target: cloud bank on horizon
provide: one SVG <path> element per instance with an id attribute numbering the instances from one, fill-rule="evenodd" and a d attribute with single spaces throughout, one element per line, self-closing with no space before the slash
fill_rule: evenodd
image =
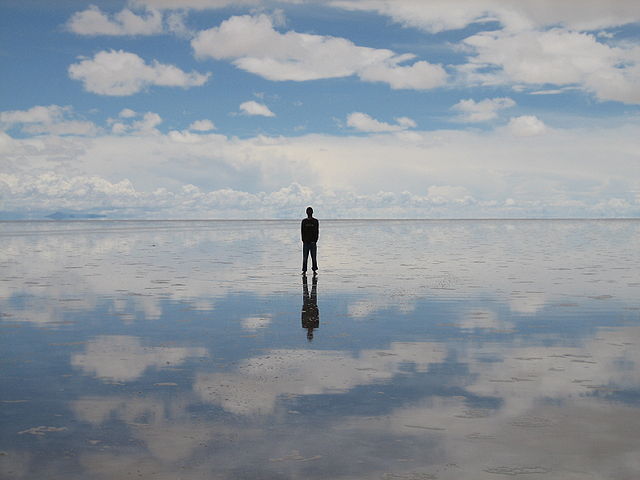
<path id="1" fill-rule="evenodd" d="M 0 6 L 11 26 L 3 33 L 7 52 L 0 109 L 0 218 L 39 218 L 56 211 L 96 213 L 113 218 L 296 218 L 312 203 L 321 217 L 405 218 L 410 217 L 640 217 L 640 11 L 635 0 L 604 1 L 498 0 L 419 1 L 401 0 L 262 1 L 258 0 L 125 0 L 104 6 L 55 6 L 42 16 L 26 3 Z"/>

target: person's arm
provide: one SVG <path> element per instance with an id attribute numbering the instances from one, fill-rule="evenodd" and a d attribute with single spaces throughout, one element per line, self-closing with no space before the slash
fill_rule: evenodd
<path id="1" fill-rule="evenodd" d="M 304 243 L 304 220 L 302 220 L 301 223 L 301 239 Z"/>

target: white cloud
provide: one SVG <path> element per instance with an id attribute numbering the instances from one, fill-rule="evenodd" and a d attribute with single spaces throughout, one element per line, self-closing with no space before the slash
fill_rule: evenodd
<path id="1" fill-rule="evenodd" d="M 10 128 L 16 125 L 20 125 L 23 132 L 31 134 L 76 135 L 94 135 L 98 133 L 99 129 L 94 123 L 87 121 L 74 119 L 75 114 L 72 108 L 68 106 L 64 107 L 56 105 L 48 106 L 36 106 L 26 110 L 20 110 L 0 112 L 0 124 L 5 128 Z"/>
<path id="2" fill-rule="evenodd" d="M 281 33 L 274 29 L 274 21 L 270 16 L 262 14 L 255 16 L 233 16 L 218 26 L 198 33 L 191 43 L 197 58 L 229 59 L 239 68 L 275 81 L 293 80 L 298 81 L 345 77 L 356 75 L 365 81 L 388 83 L 393 89 L 428 89 L 443 85 L 447 74 L 441 66 L 419 60 L 411 65 L 403 65 L 415 57 L 409 54 L 399 55 L 390 50 L 361 47 L 344 38 L 300 33 L 292 31 Z"/>
<path id="3" fill-rule="evenodd" d="M 435 343 L 391 343 L 388 350 L 362 350 L 356 358 L 345 351 L 329 350 L 292 350 L 288 349 L 272 350 L 261 356 L 248 359 L 242 362 L 233 373 L 201 373 L 197 375 L 194 389 L 204 401 L 222 406 L 225 410 L 242 415 L 268 414 L 274 411 L 278 399 L 284 395 L 301 394 L 307 395 L 333 393 L 343 393 L 358 385 L 366 385 L 389 379 L 402 370 L 402 365 L 413 363 L 418 371 L 426 372 L 430 364 L 443 362 L 446 352 Z"/>
<path id="4" fill-rule="evenodd" d="M 0 113 L 0 121 L 10 124 L 19 123 L 52 123 L 60 118 L 64 112 L 64 108 L 56 105 L 52 105 L 50 106 L 36 106 L 26 110 L 6 111 Z"/>
<path id="5" fill-rule="evenodd" d="M 192 38 L 196 33 L 188 27 L 186 23 L 187 13 L 183 10 L 175 12 L 172 12 L 167 15 L 166 20 L 167 30 L 172 33 L 179 37 L 186 38 Z"/>
<path id="6" fill-rule="evenodd" d="M 545 124 L 535 116 L 527 116 L 522 116 L 511 118 L 508 125 L 508 128 L 513 135 L 523 137 L 540 135 L 546 132 L 547 128 Z"/>
<path id="7" fill-rule="evenodd" d="M 173 10 L 176 9 L 192 9 L 196 10 L 217 9 L 232 6 L 244 6 L 259 5 L 263 0 L 132 0 L 133 4 L 146 6 L 152 8 Z"/>
<path id="8" fill-rule="evenodd" d="M 359 131 L 366 132 L 391 132 L 404 130 L 410 128 L 415 127 L 416 123 L 412 119 L 405 117 L 396 118 L 396 123 L 395 125 L 379 121 L 364 113 L 360 112 L 353 112 L 347 116 L 347 125 Z"/>
<path id="9" fill-rule="evenodd" d="M 272 320 L 271 315 L 265 315 L 263 316 L 249 317 L 242 319 L 241 323 L 243 330 L 254 332 L 267 327 L 271 324 Z"/>
<path id="10" fill-rule="evenodd" d="M 439 65 L 431 64 L 425 61 L 418 61 L 409 66 L 400 65 L 401 60 L 398 58 L 383 63 L 379 63 L 362 68 L 358 74 L 361 79 L 367 81 L 388 83 L 392 89 L 405 89 L 424 90 L 433 88 L 444 85 L 446 81 L 447 75 L 444 69 Z"/>
<path id="11" fill-rule="evenodd" d="M 114 134 L 119 135 L 124 134 L 128 132 L 130 128 L 129 125 L 125 124 L 121 122 L 114 122 L 111 127 L 111 132 Z"/>
<path id="12" fill-rule="evenodd" d="M 119 117 L 124 118 L 132 118 L 136 116 L 137 114 L 136 112 L 128 108 L 125 108 L 119 112 Z"/>
<path id="13" fill-rule="evenodd" d="M 477 102 L 472 99 L 461 100 L 451 108 L 462 113 L 457 120 L 464 122 L 482 122 L 494 119 L 498 116 L 497 111 L 515 106 L 516 102 L 509 98 L 495 98 L 491 99 L 485 99 Z"/>
<path id="14" fill-rule="evenodd" d="M 498 21 L 502 27 L 487 29 L 464 40 L 462 46 L 473 52 L 467 64 L 456 67 L 464 84 L 500 85 L 509 83 L 515 87 L 534 85 L 576 86 L 594 95 L 601 100 L 610 100 L 633 104 L 640 104 L 640 54 L 636 43 L 612 40 L 610 35 L 600 29 L 640 22 L 640 11 L 635 0 L 619 0 L 615 2 L 572 0 L 557 2 L 553 0 L 524 0 L 513 3 L 500 0 L 457 0 L 454 7 L 449 0 L 420 1 L 370 0 L 333 0 L 331 6 L 352 10 L 373 11 L 386 16 L 407 27 L 416 27 L 431 32 L 465 28 L 469 25 Z M 405 83 L 396 78 L 396 84 L 386 75 L 383 81 L 388 81 L 393 88 L 418 88 L 416 84 L 400 87 Z M 436 71 L 430 76 L 425 65 L 424 79 L 431 77 L 438 83 Z M 399 77 L 402 69 L 395 68 L 393 77 Z M 372 70 L 379 71 L 382 67 L 375 65 Z"/>
<path id="15" fill-rule="evenodd" d="M 141 114 L 125 107 L 118 115 L 119 119 L 107 119 L 110 124 L 112 133 L 118 135 L 128 134 L 141 135 L 156 135 L 161 133 L 155 128 L 162 123 L 162 118 L 156 112 L 148 112 Z"/>
<path id="16" fill-rule="evenodd" d="M 68 20 L 67 27 L 71 32 L 82 35 L 150 35 L 162 33 L 163 29 L 162 24 L 162 14 L 156 10 L 147 10 L 145 15 L 138 15 L 128 9 L 123 9 L 111 18 L 107 14 L 102 12 L 97 6 L 92 5 L 82 12 L 77 12 Z"/>
<path id="17" fill-rule="evenodd" d="M 162 118 L 157 113 L 153 112 L 148 112 L 144 114 L 142 119 L 132 123 L 132 129 L 135 133 L 142 134 L 155 134 L 159 133 L 155 128 L 162 122 Z"/>
<path id="18" fill-rule="evenodd" d="M 212 132 L 173 131 L 163 135 L 156 130 L 161 118 L 152 112 L 129 119 L 118 118 L 124 134 L 91 137 L 45 135 L 29 138 L 13 138 L 7 134 L 0 135 L 0 189 L 4 212 L 33 212 L 64 209 L 100 209 L 120 217 L 181 218 L 250 218 L 297 217 L 300 203 L 319 205 L 333 217 L 608 216 L 637 216 L 640 212 L 635 196 L 640 190 L 640 173 L 635 154 L 639 129 L 638 124 L 598 124 L 589 128 L 547 128 L 537 117 L 515 117 L 510 125 L 490 131 L 398 131 L 366 135 L 338 136 L 312 134 L 292 137 L 229 138 Z M 613 206 L 606 203 L 611 199 L 622 199 Z"/>
<path id="19" fill-rule="evenodd" d="M 640 103 L 640 55 L 638 47 L 614 47 L 598 42 L 594 35 L 555 28 L 547 31 L 527 31 L 521 32 L 495 31 L 478 33 L 464 40 L 464 44 L 476 53 L 469 58 L 469 63 L 459 68 L 466 82 L 488 85 L 511 84 L 538 85 L 550 84 L 564 86 L 576 85 L 594 94 L 602 100 L 613 100 L 629 103 Z"/>
<path id="20" fill-rule="evenodd" d="M 574 0 L 520 0 L 516 2 L 506 2 L 502 0 L 456 0 L 455 5 L 449 0 L 431 0 L 427 2 L 418 0 L 332 0 L 330 4 L 336 7 L 352 10 L 373 11 L 391 18 L 395 21 L 408 27 L 417 27 L 433 33 L 447 30 L 460 29 L 474 23 L 483 23 L 496 20 L 509 30 L 522 30 L 562 25 L 568 28 L 580 30 L 593 30 L 632 23 L 640 21 L 640 13 L 635 0 L 618 0 L 614 2 Z"/>
<path id="21" fill-rule="evenodd" d="M 190 357 L 204 357 L 208 355 L 205 348 L 197 347 L 184 348 L 180 347 L 158 347 L 142 345 L 137 337 L 127 336 L 115 336 L 99 336 L 87 344 L 85 352 L 73 355 L 71 363 L 74 367 L 82 369 L 85 373 L 95 375 L 96 377 L 118 381 L 132 381 L 140 378 L 147 369 L 153 367 L 165 367 L 169 365 L 177 366 Z"/>
<path id="22" fill-rule="evenodd" d="M 242 103 L 239 107 L 242 113 L 252 116 L 258 116 L 275 117 L 275 115 L 266 105 L 259 103 L 255 101 L 247 101 Z"/>
<path id="23" fill-rule="evenodd" d="M 450 203 L 466 204 L 475 202 L 470 193 L 466 188 L 461 186 L 441 185 L 433 185 L 427 188 L 427 198 L 433 203 L 438 205 Z"/>
<path id="24" fill-rule="evenodd" d="M 85 59 L 69 67 L 69 76 L 73 79 L 81 81 L 87 91 L 102 95 L 122 96 L 135 94 L 150 86 L 190 87 L 203 85 L 210 78 L 210 73 L 204 74 L 196 72 L 187 73 L 175 66 L 161 63 L 155 60 L 151 64 L 147 64 L 142 58 L 133 53 L 112 50 L 99 52 L 91 59 Z"/>
<path id="25" fill-rule="evenodd" d="M 189 130 L 198 131 L 202 132 L 215 130 L 216 128 L 213 122 L 207 119 L 198 120 L 193 122 L 188 128 Z"/>

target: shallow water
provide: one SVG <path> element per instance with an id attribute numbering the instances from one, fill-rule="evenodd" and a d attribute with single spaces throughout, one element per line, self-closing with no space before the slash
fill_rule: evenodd
<path id="1" fill-rule="evenodd" d="M 321 221 L 318 278 L 299 276 L 300 246 L 297 221 L 83 222 L 3 222 L 0 232 L 0 477 L 14 479 L 407 479 L 625 479 L 640 478 L 640 220 L 506 221 Z"/>

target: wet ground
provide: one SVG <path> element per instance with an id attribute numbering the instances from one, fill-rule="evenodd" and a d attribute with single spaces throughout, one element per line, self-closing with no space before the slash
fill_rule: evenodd
<path id="1" fill-rule="evenodd" d="M 318 277 L 301 277 L 298 221 L 140 222 L 4 222 L 0 228 L 0 477 L 10 479 L 449 479 L 640 479 L 640 221 L 321 221 Z"/>

